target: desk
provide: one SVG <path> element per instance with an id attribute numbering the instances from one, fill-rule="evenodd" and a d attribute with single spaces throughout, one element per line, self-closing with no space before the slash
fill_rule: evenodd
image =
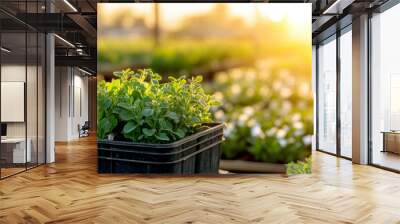
<path id="1" fill-rule="evenodd" d="M 11 163 L 18 164 L 22 163 L 31 162 L 31 148 L 32 142 L 30 138 L 28 138 L 25 143 L 25 138 L 7 138 L 5 139 L 1 139 L 2 150 L 2 156 L 6 161 L 6 163 Z M 26 142 L 28 143 L 25 152 L 25 148 Z"/>
<path id="2" fill-rule="evenodd" d="M 383 151 L 381 152 L 390 152 L 398 154 L 400 154 L 400 132 L 396 131 L 384 131 L 386 132 L 382 132 L 383 136 Z"/>

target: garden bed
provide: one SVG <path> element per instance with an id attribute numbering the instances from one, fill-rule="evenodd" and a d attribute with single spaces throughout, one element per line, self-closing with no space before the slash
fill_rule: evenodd
<path id="1" fill-rule="evenodd" d="M 148 173 L 188 174 L 217 174 L 219 169 L 220 145 L 222 141 L 223 131 L 223 124 L 207 124 L 202 127 L 208 127 L 204 130 L 175 142 L 166 144 L 159 144 L 139 143 L 119 141 L 101 140 L 98 141 L 98 173 Z"/>

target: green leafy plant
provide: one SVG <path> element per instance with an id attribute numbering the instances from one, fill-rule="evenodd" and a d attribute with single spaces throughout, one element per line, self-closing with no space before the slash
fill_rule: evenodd
<path id="1" fill-rule="evenodd" d="M 128 140 L 137 142 L 154 143 L 165 143 L 178 140 L 196 132 L 204 123 L 208 123 L 212 121 L 211 107 L 218 104 L 211 95 L 206 94 L 201 86 L 202 79 L 201 75 L 187 80 L 184 77 L 178 78 L 169 77 L 169 82 L 162 83 L 162 77 L 148 69 L 135 71 L 128 69 L 113 74 L 118 78 L 110 82 L 101 81 L 98 85 L 98 138 L 103 139 L 110 135 L 117 140 Z"/>
<path id="2" fill-rule="evenodd" d="M 286 171 L 288 175 L 301 174 L 310 174 L 312 171 L 312 161 L 311 157 L 307 157 L 305 161 L 291 162 L 286 165 L 287 169 L 287 171 Z"/>

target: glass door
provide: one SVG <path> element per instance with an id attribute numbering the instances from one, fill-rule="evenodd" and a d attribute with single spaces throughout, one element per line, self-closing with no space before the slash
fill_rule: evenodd
<path id="1" fill-rule="evenodd" d="M 31 151 L 25 149 L 31 144 L 27 142 L 26 103 L 26 94 L 27 68 L 26 63 L 27 59 L 26 42 L 27 40 L 25 31 L 19 32 L 2 32 L 1 37 L 2 56 L 1 57 L 1 121 L 2 130 L 1 143 L 1 173 L 2 177 L 6 177 L 22 171 L 26 170 L 26 164 L 31 161 Z"/>
<path id="2" fill-rule="evenodd" d="M 372 142 L 370 152 L 370 161 L 374 165 L 393 170 L 400 171 L 400 105 L 399 101 L 400 89 L 400 65 L 398 55 L 400 51 L 400 34 L 396 28 L 400 19 L 400 3 L 381 13 L 373 15 L 371 19 L 371 53 L 371 64 L 372 68 L 371 75 L 370 122 L 371 120 L 370 131 L 370 136 Z"/>
<path id="3" fill-rule="evenodd" d="M 10 16 L 0 12 L 0 17 L 8 19 L 9 23 L 0 23 L 0 88 L 0 113 L 1 133 L 0 156 L 0 178 L 4 178 L 37 166 L 41 164 L 45 163 L 45 60 L 46 56 L 45 49 L 45 35 L 20 21 L 16 21 Z M 38 6 L 43 5 L 44 1 L 24 2 L 15 3 L 11 2 L 5 3 L 1 2 L 0 5 L 7 4 L 22 15 L 26 12 L 31 13 L 40 13 L 44 10 Z"/>
<path id="4" fill-rule="evenodd" d="M 317 62 L 318 64 L 318 135 L 318 149 L 330 153 L 336 154 L 337 147 L 336 144 L 336 134 L 337 130 L 336 119 L 336 96 L 337 92 L 336 83 L 336 79 L 337 75 L 336 70 L 336 36 L 334 35 L 319 45 L 318 50 Z"/>
<path id="5" fill-rule="evenodd" d="M 349 26 L 342 31 L 339 39 L 340 43 L 340 95 L 340 155 L 344 157 L 351 158 L 352 156 L 352 37 L 351 26 Z"/>

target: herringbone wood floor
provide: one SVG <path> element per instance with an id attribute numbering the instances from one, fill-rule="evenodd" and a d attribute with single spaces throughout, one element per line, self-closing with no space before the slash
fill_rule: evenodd
<path id="1" fill-rule="evenodd" d="M 314 155 L 314 173 L 310 175 L 300 175 L 288 177 L 280 175 L 228 175 L 216 177 L 148 177 L 113 175 L 97 175 L 96 170 L 96 146 L 93 138 L 77 142 L 57 145 L 57 163 L 40 167 L 10 178 L 0 181 L 0 223 L 165 223 L 211 223 L 215 224 L 236 223 L 385 223 L 400 223 L 400 175 L 366 166 L 353 165 L 348 161 L 320 153 Z"/>

